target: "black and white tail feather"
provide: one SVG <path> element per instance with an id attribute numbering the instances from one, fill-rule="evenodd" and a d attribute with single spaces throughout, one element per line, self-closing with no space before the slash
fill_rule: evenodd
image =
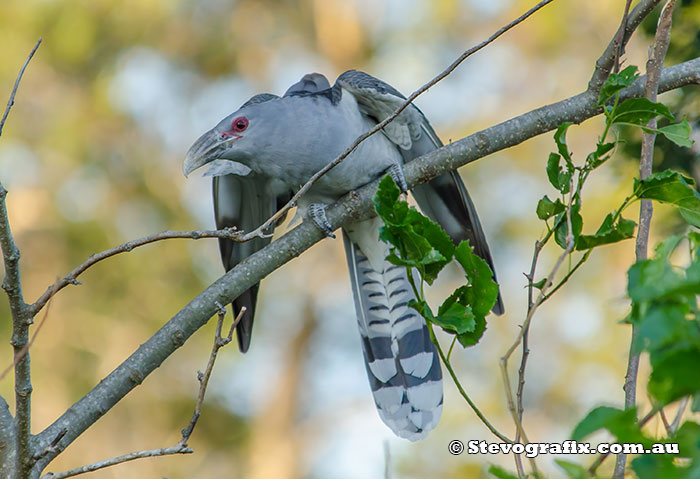
<path id="1" fill-rule="evenodd" d="M 443 400 L 440 360 L 424 319 L 407 304 L 415 296 L 407 278 L 406 269 L 392 264 L 385 260 L 375 267 L 345 232 L 343 235 L 367 372 L 373 395 L 380 417 L 397 436 L 414 441 L 424 438 L 437 424 L 441 415 Z"/>

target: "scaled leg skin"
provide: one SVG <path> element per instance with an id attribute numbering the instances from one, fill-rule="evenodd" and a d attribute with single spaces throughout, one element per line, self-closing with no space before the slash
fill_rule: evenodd
<path id="1" fill-rule="evenodd" d="M 317 227 L 324 233 L 328 236 L 335 239 L 336 237 L 334 233 L 331 225 L 327 218 L 326 213 L 327 205 L 319 203 L 314 203 L 309 206 L 308 210 L 311 218 Z"/>
<path id="2" fill-rule="evenodd" d="M 401 164 L 395 163 L 387 169 L 387 172 L 392 178 L 396 183 L 400 189 L 402 193 L 406 193 L 408 189 L 408 186 L 403 172 L 403 168 Z"/>

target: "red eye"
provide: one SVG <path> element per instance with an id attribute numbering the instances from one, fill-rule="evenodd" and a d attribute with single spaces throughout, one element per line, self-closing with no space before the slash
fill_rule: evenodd
<path id="1" fill-rule="evenodd" d="M 249 123 L 248 119 L 245 117 L 238 117 L 233 120 L 232 125 L 232 130 L 237 132 L 241 132 L 243 131 L 248 127 Z"/>

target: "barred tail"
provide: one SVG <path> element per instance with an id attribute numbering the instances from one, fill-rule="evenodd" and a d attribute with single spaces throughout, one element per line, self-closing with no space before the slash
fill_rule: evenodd
<path id="1" fill-rule="evenodd" d="M 413 441 L 424 438 L 437 424 L 441 414 L 443 401 L 441 368 L 438 355 L 424 320 L 416 311 L 408 307 L 408 301 L 415 297 L 407 278 L 405 268 L 393 265 L 385 260 L 375 261 L 374 267 L 357 244 L 344 232 L 344 240 L 355 302 L 358 322 L 369 381 L 380 417 L 396 435 Z M 374 235 L 378 232 L 375 226 Z"/>

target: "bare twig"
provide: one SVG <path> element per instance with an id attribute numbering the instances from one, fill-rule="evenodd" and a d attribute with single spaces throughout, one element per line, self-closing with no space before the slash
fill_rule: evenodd
<path id="1" fill-rule="evenodd" d="M 41 320 L 40 321 L 37 326 L 29 341 L 15 356 L 12 363 L 0 374 L 0 381 L 4 379 L 7 375 L 17 364 L 25 355 L 29 349 L 33 344 L 37 336 L 47 319 L 50 307 L 50 300 Z"/>
<path id="2" fill-rule="evenodd" d="M 48 473 L 42 476 L 41 479 L 62 479 L 79 475 L 138 459 L 145 458 L 179 454 L 187 454 L 195 452 L 191 448 L 185 447 L 178 445 L 171 447 L 147 450 L 134 452 L 83 466 L 66 471 L 55 473 Z"/>
<path id="3" fill-rule="evenodd" d="M 518 374 L 518 387 L 516 395 L 517 399 L 517 410 L 518 420 L 522 423 L 524 410 L 523 405 L 523 396 L 525 381 L 525 376 L 527 361 L 530 352 L 528 347 L 529 323 L 526 330 L 524 330 L 522 340 L 522 350 L 521 361 Z M 534 247 L 533 255 L 530 272 L 524 275 L 528 281 L 528 311 L 533 308 L 534 292 L 534 281 L 536 270 L 537 262 L 544 243 L 537 240 Z M 521 454 L 514 454 L 516 467 L 519 477 L 525 477 Z M 521 438 L 520 432 L 517 427 L 515 441 L 519 442 Z"/>
<path id="4" fill-rule="evenodd" d="M 620 59 L 622 52 L 624 48 L 624 41 L 625 31 L 627 27 L 627 20 L 629 15 L 629 11 L 631 6 L 631 0 L 626 0 L 626 3 L 621 24 L 618 30 L 615 40 L 616 43 L 615 54 L 613 62 L 613 69 L 614 73 L 618 73 L 620 65 Z"/>
<path id="5" fill-rule="evenodd" d="M 57 292 L 69 285 L 80 285 L 76 278 L 86 271 L 90 267 L 103 260 L 121 253 L 129 252 L 138 247 L 162 240 L 171 239 L 191 239 L 212 238 L 227 239 L 235 241 L 240 241 L 241 233 L 234 228 L 226 228 L 219 230 L 168 231 L 162 232 L 127 242 L 109 249 L 92 255 L 68 274 L 51 285 L 47 289 L 33 304 L 29 306 L 29 310 L 32 315 L 36 315 Z"/>
<path id="6" fill-rule="evenodd" d="M 644 92 L 644 96 L 652 102 L 656 102 L 661 72 L 666 54 L 670 41 L 670 35 L 672 23 L 672 15 L 676 0 L 668 0 L 662 10 L 657 27 L 654 46 L 646 66 L 647 73 Z M 625 409 L 633 408 L 636 404 L 636 392 L 639 363 L 639 353 L 635 352 L 634 347 L 638 333 L 637 327 L 633 323 L 631 342 L 629 352 L 627 371 L 623 388 L 625 393 Z M 637 261 L 641 261 L 647 258 L 647 254 L 650 225 L 653 212 L 651 200 L 641 200 L 638 231 L 635 252 Z M 652 170 L 655 133 L 648 133 L 644 132 L 642 138 L 642 146 L 639 171 L 641 180 L 648 178 L 651 174 Z M 625 474 L 626 460 L 626 455 L 622 453 L 617 456 L 613 479 L 623 479 Z M 652 118 L 646 126 L 652 131 L 656 130 L 657 125 L 656 118 Z"/>
<path id="7" fill-rule="evenodd" d="M 357 148 L 359 144 L 382 129 L 400 115 L 416 98 L 450 74 L 468 57 L 487 46 L 503 34 L 517 25 L 554 0 L 542 0 L 528 11 L 510 23 L 502 27 L 487 39 L 467 50 L 443 71 L 411 94 L 397 110 L 374 127 L 361 135 L 340 155 L 313 175 L 307 181 L 297 192 L 288 203 L 258 228 L 246 234 L 242 237 L 246 240 L 261 236 L 266 236 L 265 232 L 297 204 L 298 200 L 323 176 L 339 164 Z"/>
<path id="8" fill-rule="evenodd" d="M 226 310 L 217 302 L 217 314 L 218 318 L 214 342 L 208 363 L 204 373 L 198 371 L 197 375 L 200 386 L 197 400 L 193 414 L 187 427 L 183 429 L 181 439 L 175 446 L 134 452 L 58 473 L 47 473 L 40 479 L 62 479 L 79 475 L 138 459 L 181 454 L 189 454 L 194 452 L 187 444 L 199 418 L 209 380 L 211 376 L 216 358 L 219 350 L 231 342 L 234 329 L 247 309 L 242 307 L 229 330 L 227 336 L 222 336 L 222 331 Z M 55 440 L 54 448 L 62 436 Z"/>
<path id="9" fill-rule="evenodd" d="M 19 72 L 12 90 L 5 110 L 2 118 L 0 121 L 0 137 L 2 133 L 5 123 L 11 109 L 14 105 L 15 96 L 17 91 L 23 75 L 29 63 L 42 42 L 42 38 L 39 38 L 33 49 L 31 51 L 22 67 Z"/>
<path id="10" fill-rule="evenodd" d="M 185 447 L 195 427 L 200 416 L 206 390 L 219 349 L 225 346 L 231 342 L 235 328 L 242 318 L 247 308 L 242 307 L 232 324 L 226 336 L 222 338 L 222 329 L 226 311 L 224 307 L 218 301 L 216 305 L 218 309 L 217 312 L 218 318 L 214 342 L 208 363 L 204 373 L 198 372 L 198 379 L 200 383 L 200 387 L 198 397 L 192 417 L 188 426 L 182 432 L 182 437 L 178 445 Z"/>
<path id="11" fill-rule="evenodd" d="M 684 397 L 681 401 L 673 421 L 670 426 L 669 434 L 673 434 L 677 431 L 683 416 L 685 412 L 686 408 L 690 401 L 690 397 Z"/>
<path id="12" fill-rule="evenodd" d="M 15 411 L 16 425 L 15 429 L 16 451 L 16 474 L 20 477 L 25 477 L 30 466 L 31 450 L 30 442 L 31 430 L 31 396 L 32 388 L 31 381 L 30 358 L 27 351 L 29 338 L 29 329 L 33 316 L 24 300 L 19 266 L 20 252 L 14 241 L 7 212 L 6 203 L 7 190 L 0 183 L 0 244 L 5 265 L 5 277 L 2 283 L 2 287 L 8 296 L 13 324 L 13 332 L 11 341 L 14 351 L 15 393 Z M 25 70 L 41 42 L 41 37 L 28 56 L 17 77 L 6 108 L 0 123 L 0 135 L 14 102 L 15 96 Z"/>

